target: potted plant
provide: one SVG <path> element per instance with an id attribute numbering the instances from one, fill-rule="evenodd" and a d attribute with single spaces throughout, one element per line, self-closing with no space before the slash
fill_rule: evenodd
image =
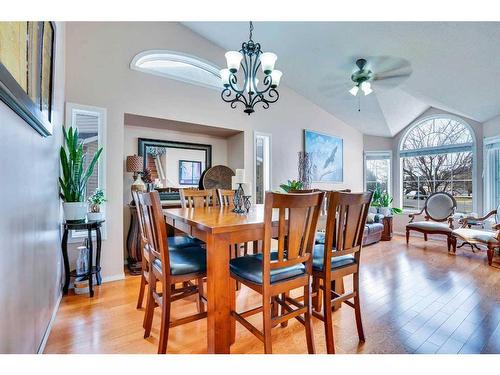
<path id="1" fill-rule="evenodd" d="M 87 214 L 87 219 L 95 221 L 104 219 L 104 214 L 101 210 L 101 206 L 106 200 L 102 189 L 97 188 L 93 194 L 88 198 L 88 202 L 90 205 L 90 210 Z"/>
<path id="2" fill-rule="evenodd" d="M 59 177 L 59 183 L 61 191 L 60 196 L 63 201 L 64 216 L 67 221 L 74 222 L 84 221 L 87 213 L 87 204 L 85 200 L 85 195 L 87 183 L 89 178 L 92 174 L 96 163 L 102 152 L 101 147 L 94 155 L 86 170 L 84 170 L 86 155 L 83 149 L 83 142 L 78 142 L 78 130 L 70 127 L 67 132 L 63 125 L 64 143 L 60 150 L 60 159 L 62 171 L 62 177 Z"/>
<path id="3" fill-rule="evenodd" d="M 286 192 L 288 193 L 289 192 L 292 190 L 301 190 L 303 186 L 302 182 L 301 181 L 293 180 L 288 180 L 286 184 L 281 184 L 280 187 L 282 189 Z"/>
<path id="4" fill-rule="evenodd" d="M 379 213 L 385 216 L 390 216 L 396 214 L 401 214 L 402 212 L 401 208 L 392 207 L 393 198 L 386 192 L 382 192 L 381 186 L 377 184 L 377 185 L 373 193 L 371 206 L 370 209 L 371 212 L 375 211 L 375 213 Z"/>

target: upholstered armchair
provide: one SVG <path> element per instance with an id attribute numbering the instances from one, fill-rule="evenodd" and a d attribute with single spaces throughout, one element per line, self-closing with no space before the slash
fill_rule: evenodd
<path id="1" fill-rule="evenodd" d="M 462 227 L 452 231 L 452 241 L 453 251 L 456 252 L 457 244 L 457 239 L 473 246 L 481 245 L 487 247 L 487 253 L 488 263 L 491 267 L 493 261 L 494 251 L 500 249 L 500 204 L 495 211 L 493 210 L 483 217 L 479 218 L 465 218 L 461 220 Z M 494 217 L 496 223 L 492 225 L 492 230 L 478 229 L 471 229 L 471 225 L 483 227 L 486 220 L 491 217 Z"/>
<path id="2" fill-rule="evenodd" d="M 448 251 L 451 252 L 453 224 L 453 218 L 457 205 L 456 201 L 453 196 L 445 192 L 437 192 L 430 195 L 426 200 L 423 208 L 420 212 L 411 214 L 409 215 L 410 220 L 406 228 L 406 242 L 409 243 L 410 231 L 414 231 L 423 233 L 426 242 L 429 234 L 446 236 Z M 425 221 L 414 221 L 417 216 L 424 214 Z"/>

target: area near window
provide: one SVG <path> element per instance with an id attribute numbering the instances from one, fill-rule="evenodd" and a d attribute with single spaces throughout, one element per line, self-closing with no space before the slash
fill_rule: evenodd
<path id="1" fill-rule="evenodd" d="M 271 172 L 270 164 L 271 144 L 271 137 L 269 134 L 259 133 L 255 132 L 254 135 L 254 157 L 255 167 L 254 165 L 255 173 L 255 203 L 264 203 L 264 198 L 265 192 L 270 190 Z"/>
<path id="2" fill-rule="evenodd" d="M 377 186 L 380 186 L 382 191 L 391 194 L 391 184 L 392 180 L 391 175 L 392 153 L 389 151 L 366 151 L 364 155 L 365 163 L 364 177 L 365 183 L 365 189 L 369 191 L 374 191 Z"/>
<path id="3" fill-rule="evenodd" d="M 427 197 L 434 192 L 442 191 L 450 193 L 457 200 L 457 211 L 463 213 L 469 213 L 473 211 L 473 154 L 474 138 L 469 126 L 458 119 L 440 116 L 425 119 L 417 123 L 408 130 L 402 141 L 400 149 L 402 176 L 402 203 L 404 209 L 417 210 L 422 208 Z"/>
<path id="4" fill-rule="evenodd" d="M 500 137 L 496 137 L 494 138 L 488 138 L 484 140 L 484 193 L 485 207 L 486 211 L 495 210 L 500 203 Z"/>

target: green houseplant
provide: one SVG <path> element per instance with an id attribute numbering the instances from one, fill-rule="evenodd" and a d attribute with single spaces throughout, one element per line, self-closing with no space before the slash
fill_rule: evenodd
<path id="1" fill-rule="evenodd" d="M 71 127 L 67 130 L 63 125 L 64 142 L 60 150 L 60 158 L 62 174 L 59 178 L 60 194 L 61 199 L 64 201 L 63 205 L 65 217 L 67 221 L 80 221 L 84 220 L 87 213 L 87 205 L 85 201 L 85 196 L 87 183 L 102 152 L 101 147 L 94 155 L 86 170 L 84 170 L 86 155 L 83 148 L 83 142 L 79 142 L 78 137 L 78 130 Z"/>
<path id="2" fill-rule="evenodd" d="M 87 218 L 90 220 L 103 220 L 105 214 L 101 210 L 101 206 L 106 200 L 102 189 L 97 188 L 92 195 L 88 198 L 88 202 L 90 205 L 90 210 L 87 214 Z"/>
<path id="3" fill-rule="evenodd" d="M 280 184 L 280 188 L 284 190 L 284 191 L 288 193 L 289 192 L 292 190 L 301 190 L 303 186 L 302 182 L 295 180 L 288 180 L 286 184 Z"/>
<path id="4" fill-rule="evenodd" d="M 376 208 L 378 212 L 383 214 L 386 216 L 397 214 L 401 214 L 403 212 L 400 208 L 392 207 L 393 198 L 387 192 L 383 192 L 379 184 L 378 183 L 374 191 L 373 190 L 372 202 L 371 206 Z"/>

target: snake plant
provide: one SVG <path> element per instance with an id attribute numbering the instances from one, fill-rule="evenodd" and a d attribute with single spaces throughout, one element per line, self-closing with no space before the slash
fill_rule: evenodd
<path id="1" fill-rule="evenodd" d="M 86 155 L 83 149 L 83 142 L 78 142 L 78 130 L 71 127 L 66 131 L 63 125 L 64 143 L 60 150 L 60 159 L 62 170 L 62 178 L 59 176 L 59 183 L 61 191 L 59 196 L 66 202 L 84 202 L 87 183 L 90 176 L 92 175 L 95 165 L 101 154 L 103 149 L 101 147 L 94 155 L 86 170 L 84 170 Z"/>

